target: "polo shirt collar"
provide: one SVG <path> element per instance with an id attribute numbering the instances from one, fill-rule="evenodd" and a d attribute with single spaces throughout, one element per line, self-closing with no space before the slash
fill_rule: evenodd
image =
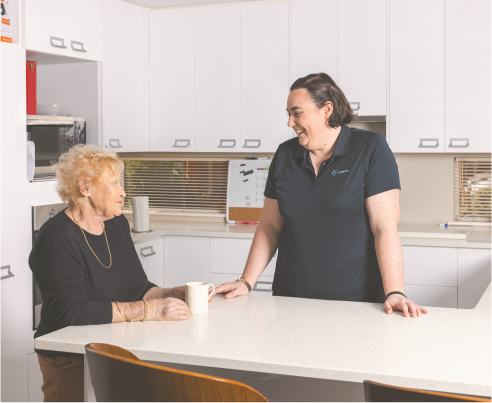
<path id="1" fill-rule="evenodd" d="M 351 135 L 351 131 L 349 127 L 345 125 L 343 125 L 334 151 L 333 156 L 341 156 L 347 154 L 349 150 L 350 146 Z M 298 144 L 293 156 L 296 158 L 304 158 L 307 151 L 302 145 Z"/>

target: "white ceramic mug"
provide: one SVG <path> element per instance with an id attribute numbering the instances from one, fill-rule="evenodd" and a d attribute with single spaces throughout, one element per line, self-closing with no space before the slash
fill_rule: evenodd
<path id="1" fill-rule="evenodd" d="M 189 308 L 192 313 L 199 313 L 208 311 L 208 301 L 212 295 L 215 290 L 215 286 L 213 284 L 209 284 L 205 282 L 191 282 L 185 284 L 185 301 Z M 209 287 L 212 287 L 212 292 L 208 293 Z"/>

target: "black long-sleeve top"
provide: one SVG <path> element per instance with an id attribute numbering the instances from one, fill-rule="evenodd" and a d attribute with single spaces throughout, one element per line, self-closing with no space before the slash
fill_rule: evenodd
<path id="1" fill-rule="evenodd" d="M 29 258 L 29 264 L 41 293 L 43 300 L 40 323 L 34 337 L 38 337 L 68 326 L 106 324 L 112 322 L 112 307 L 111 302 L 118 301 L 124 302 L 141 300 L 147 291 L 156 285 L 149 282 L 138 257 L 130 233 L 130 229 L 127 219 L 121 215 L 105 221 L 105 230 L 112 258 L 111 268 L 106 268 L 94 257 L 94 252 L 105 266 L 109 265 L 110 257 L 104 234 L 96 235 L 85 232 L 89 247 L 79 226 L 68 217 L 64 210 L 43 225 L 38 234 Z M 62 355 L 62 353 L 44 350 L 35 350 L 38 354 L 47 356 Z"/>

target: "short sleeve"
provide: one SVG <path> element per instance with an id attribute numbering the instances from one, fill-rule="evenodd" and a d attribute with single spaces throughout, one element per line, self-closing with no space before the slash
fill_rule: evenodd
<path id="1" fill-rule="evenodd" d="M 279 150 L 278 148 L 274 156 L 270 165 L 264 193 L 264 196 L 269 198 L 272 199 L 277 199 L 276 185 L 275 182 L 275 171 L 277 167 L 278 162 L 278 158 Z"/>
<path id="2" fill-rule="evenodd" d="M 366 199 L 367 198 L 383 192 L 394 189 L 401 189 L 398 168 L 395 158 L 386 141 L 380 133 L 375 133 L 368 142 L 364 155 L 365 187 L 364 191 Z"/>

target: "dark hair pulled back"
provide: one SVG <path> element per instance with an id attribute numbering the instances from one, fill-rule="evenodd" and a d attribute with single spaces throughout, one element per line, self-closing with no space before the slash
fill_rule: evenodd
<path id="1" fill-rule="evenodd" d="M 327 102 L 331 102 L 333 106 L 333 111 L 327 122 L 331 128 L 335 128 L 350 123 L 357 115 L 353 113 L 352 109 L 342 90 L 337 85 L 331 77 L 325 73 L 318 73 L 316 74 L 310 74 L 295 81 L 290 88 L 290 91 L 303 88 L 307 90 L 313 103 L 319 108 L 325 106 Z"/>

